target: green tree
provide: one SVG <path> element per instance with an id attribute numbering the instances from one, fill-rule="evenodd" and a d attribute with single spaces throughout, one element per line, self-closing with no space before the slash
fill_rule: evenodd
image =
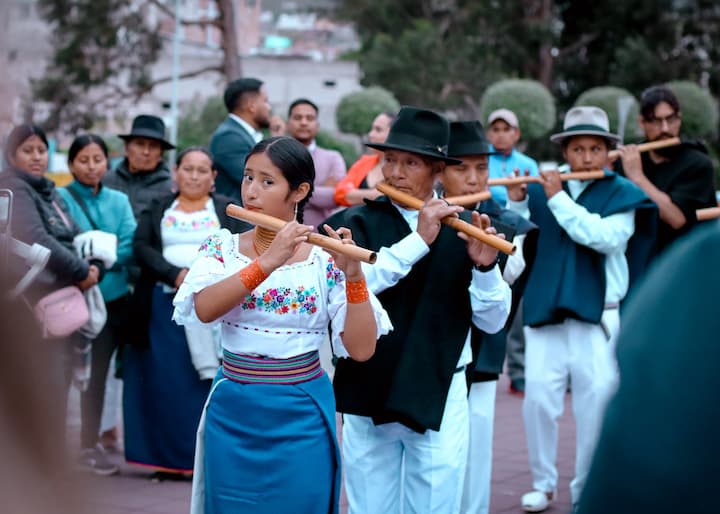
<path id="1" fill-rule="evenodd" d="M 336 110 L 336 121 L 340 131 L 351 134 L 362 135 L 367 133 L 375 117 L 382 112 L 396 112 L 401 108 L 398 100 L 387 90 L 377 86 L 373 86 L 360 91 L 348 94 L 341 99 Z"/>
<path id="2" fill-rule="evenodd" d="M 208 146 L 210 137 L 213 132 L 217 127 L 227 116 L 227 112 L 223 100 L 220 96 L 214 96 L 207 99 L 204 103 L 200 104 L 195 102 L 191 103 L 188 110 L 179 118 L 178 123 L 177 144 L 178 148 L 182 149 L 192 146 Z"/>
<path id="3" fill-rule="evenodd" d="M 157 61 L 164 43 L 158 27 L 148 25 L 148 11 L 152 6 L 174 20 L 175 12 L 167 4 L 169 0 L 148 0 L 144 2 L 129 2 L 125 0 L 36 0 L 40 14 L 51 28 L 50 40 L 52 51 L 43 76 L 31 82 L 33 101 L 47 102 L 50 112 L 43 124 L 50 130 L 61 128 L 71 132 L 91 127 L 95 121 L 127 102 L 140 99 L 157 85 L 171 80 L 171 76 L 155 77 L 151 75 L 151 66 Z M 210 19 L 181 19 L 182 26 L 213 26 L 221 32 L 222 58 L 203 67 L 181 73 L 178 78 L 188 78 L 208 72 L 223 73 L 229 81 L 241 75 L 232 5 L 232 0 L 214 0 L 217 16 Z"/>
<path id="4" fill-rule="evenodd" d="M 717 138 L 719 117 L 718 104 L 711 94 L 692 81 L 674 81 L 666 84 L 676 95 L 680 104 L 682 115 L 682 133 L 690 137 L 699 138 Z"/>

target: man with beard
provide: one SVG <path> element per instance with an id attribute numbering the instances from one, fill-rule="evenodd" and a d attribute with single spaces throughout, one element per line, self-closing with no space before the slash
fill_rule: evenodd
<path id="1" fill-rule="evenodd" d="M 335 202 L 334 196 L 336 184 L 345 177 L 347 170 L 344 160 L 339 152 L 318 146 L 315 138 L 319 132 L 318 109 L 317 105 L 308 99 L 300 98 L 291 103 L 288 112 L 288 119 L 286 127 L 287 135 L 294 138 L 306 146 L 313 158 L 316 173 L 313 192 L 305 208 L 304 215 L 305 223 L 318 228 L 321 222 L 327 218 L 338 206 Z"/>
<path id="2" fill-rule="evenodd" d="M 240 190 L 244 173 L 245 159 L 250 150 L 264 137 L 261 130 L 270 127 L 271 108 L 266 89 L 262 81 L 254 78 L 242 78 L 229 83 L 224 92 L 224 102 L 229 114 L 227 118 L 220 124 L 211 137 L 209 148 L 217 170 L 215 185 L 217 193 L 231 197 L 241 204 Z"/>
<path id="3" fill-rule="evenodd" d="M 637 185 L 658 205 L 659 211 L 658 235 L 655 249 L 658 254 L 697 224 L 696 209 L 717 206 L 714 190 L 712 162 L 707 155 L 707 150 L 701 143 L 685 141 L 680 145 L 639 154 L 636 144 L 618 147 L 621 159 L 616 165 L 616 169 Z M 641 97 L 639 123 L 649 142 L 672 138 L 679 135 L 682 122 L 682 116 L 678 99 L 667 86 L 654 86 L 645 90 Z"/>

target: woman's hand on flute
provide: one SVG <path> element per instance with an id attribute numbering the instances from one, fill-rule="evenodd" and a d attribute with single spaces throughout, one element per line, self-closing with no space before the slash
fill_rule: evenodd
<path id="1" fill-rule="evenodd" d="M 457 236 L 466 241 L 468 254 L 471 260 L 478 266 L 487 266 L 497 260 L 498 250 L 484 243 L 459 231 Z M 479 228 L 488 234 L 497 236 L 505 240 L 505 234 L 498 234 L 496 229 L 491 225 L 491 221 L 487 214 L 481 214 L 476 211 L 472 211 L 472 224 Z"/>
<path id="2" fill-rule="evenodd" d="M 423 239 L 428 246 L 437 238 L 441 227 L 441 220 L 448 216 L 456 216 L 465 209 L 460 206 L 449 205 L 446 201 L 439 199 L 432 199 L 425 203 L 419 214 L 417 232 Z"/>
<path id="3" fill-rule="evenodd" d="M 306 242 L 314 227 L 301 224 L 296 221 L 289 222 L 278 231 L 274 239 L 267 250 L 259 256 L 258 260 L 261 267 L 268 274 L 286 262 L 295 252 L 299 244 Z"/>
<path id="4" fill-rule="evenodd" d="M 506 187 L 508 199 L 512 201 L 524 201 L 527 193 L 527 183 L 520 183 L 513 185 L 507 185 Z M 514 173 L 515 177 L 521 176 L 518 168 L 515 168 Z M 522 175 L 526 177 L 529 176 L 529 170 L 527 168 Z"/>
<path id="5" fill-rule="evenodd" d="M 342 270 L 348 280 L 355 281 L 363 279 L 364 277 L 361 266 L 361 261 L 350 256 L 333 251 L 329 249 L 325 249 L 333 258 L 337 267 Z M 323 227 L 328 235 L 327 236 L 340 241 L 346 245 L 356 245 L 352 237 L 352 233 L 350 229 L 344 227 L 340 227 L 336 230 L 326 224 Z"/>

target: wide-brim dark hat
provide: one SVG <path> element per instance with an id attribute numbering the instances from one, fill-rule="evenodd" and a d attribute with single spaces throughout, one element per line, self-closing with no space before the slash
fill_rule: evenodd
<path id="1" fill-rule="evenodd" d="M 157 140 L 162 144 L 164 150 L 175 149 L 174 145 L 165 139 L 165 125 L 162 119 L 156 116 L 148 115 L 139 115 L 133 120 L 131 132 L 127 134 L 120 134 L 117 136 L 126 141 L 133 138 L 142 137 Z"/>
<path id="2" fill-rule="evenodd" d="M 462 161 L 448 157 L 447 153 L 450 130 L 448 121 L 442 116 L 432 111 L 409 106 L 403 106 L 394 122 L 384 143 L 365 143 L 368 147 L 383 151 L 393 149 L 413 153 L 450 164 L 460 164 Z"/>
<path id="3" fill-rule="evenodd" d="M 482 124 L 478 121 L 461 121 L 450 123 L 450 138 L 447 153 L 449 157 L 458 157 L 477 155 L 489 155 L 498 153 L 492 150 L 486 138 Z"/>

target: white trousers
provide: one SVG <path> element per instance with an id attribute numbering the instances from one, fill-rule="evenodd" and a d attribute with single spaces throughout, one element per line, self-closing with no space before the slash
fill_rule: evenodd
<path id="1" fill-rule="evenodd" d="M 493 434 L 497 380 L 471 384 L 468 397 L 469 417 L 469 448 L 460 513 L 465 514 L 488 514 L 490 501 L 491 479 L 493 448 Z"/>
<path id="2" fill-rule="evenodd" d="M 618 376 L 615 354 L 615 342 L 619 328 L 619 310 L 604 310 L 601 324 L 591 324 L 575 320 L 567 320 L 563 323 L 536 328 L 525 327 L 526 344 L 525 393 L 523 410 L 530 466 L 535 490 L 548 492 L 557 490 L 558 475 L 556 465 L 558 438 L 558 418 L 563 412 L 564 398 L 569 376 L 572 384 L 572 405 L 576 426 L 576 444 L 575 477 L 570 483 L 571 500 L 573 504 L 578 502 L 587 476 L 607 403 L 617 386 Z"/>
<path id="3" fill-rule="evenodd" d="M 343 415 L 343 454 L 345 486 L 349 505 L 348 514 L 455 514 L 459 512 L 468 446 L 468 414 L 467 391 L 464 372 L 457 372 L 453 376 L 439 431 L 428 430 L 422 435 L 397 422 L 376 426 L 370 417 L 351 415 Z"/>

